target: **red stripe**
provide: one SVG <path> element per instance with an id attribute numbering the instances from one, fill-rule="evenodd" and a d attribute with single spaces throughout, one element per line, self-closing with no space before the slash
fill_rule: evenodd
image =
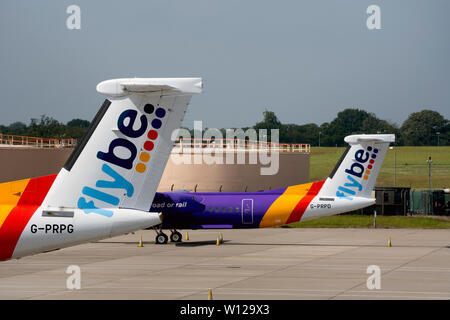
<path id="1" fill-rule="evenodd" d="M 42 203 L 57 175 L 44 176 L 30 179 L 30 180 L 21 197 L 17 205 L 17 206 L 24 205 L 36 205 L 40 206 Z"/>
<path id="2" fill-rule="evenodd" d="M 300 200 L 289 217 L 286 223 L 287 224 L 295 222 L 300 221 L 300 220 L 306 209 L 312 200 L 318 193 L 322 187 L 325 181 L 321 181 L 313 183 L 311 187 L 305 196 Z"/>
<path id="3" fill-rule="evenodd" d="M 39 177 L 30 179 L 17 205 L 11 211 L 5 220 L 0 230 L 0 261 L 10 259 L 13 253 L 17 243 L 25 227 L 38 207 L 41 205 L 51 186 L 57 175 L 51 175 L 49 176 Z"/>

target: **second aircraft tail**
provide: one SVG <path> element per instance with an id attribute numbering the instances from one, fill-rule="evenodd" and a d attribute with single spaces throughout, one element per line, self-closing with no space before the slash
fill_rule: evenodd
<path id="1" fill-rule="evenodd" d="M 395 135 L 391 134 L 375 134 L 373 135 L 354 135 L 348 136 L 344 139 L 349 145 L 334 169 L 325 182 L 319 193 L 320 196 L 328 196 L 351 200 L 355 197 L 369 198 L 374 186 L 388 148 L 390 143 L 395 141 Z"/>

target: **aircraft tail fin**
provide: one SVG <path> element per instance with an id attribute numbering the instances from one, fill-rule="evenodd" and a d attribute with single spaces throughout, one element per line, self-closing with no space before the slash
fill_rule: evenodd
<path id="1" fill-rule="evenodd" d="M 97 91 L 111 99 L 106 99 L 78 146 L 71 155 L 57 177 L 44 201 L 43 206 L 79 208 L 86 213 L 95 213 L 110 217 L 113 213 L 112 208 L 126 208 L 149 211 L 157 188 L 173 146 L 171 135 L 174 130 L 180 127 L 192 95 L 202 91 L 202 78 L 131 78 L 103 81 L 97 87 Z"/>
<path id="2" fill-rule="evenodd" d="M 330 175 L 326 180 L 318 195 L 337 197 L 351 200 L 355 197 L 361 197 L 368 198 L 373 190 L 375 183 L 390 143 L 395 141 L 395 135 L 391 134 L 380 134 L 366 135 L 353 135 L 345 137 L 345 140 L 349 145 L 334 169 Z"/>

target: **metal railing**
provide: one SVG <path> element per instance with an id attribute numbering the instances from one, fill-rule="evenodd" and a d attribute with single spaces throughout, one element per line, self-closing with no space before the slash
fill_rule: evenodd
<path id="1" fill-rule="evenodd" d="M 58 148 L 75 147 L 77 143 L 77 139 L 60 139 L 48 138 L 34 137 L 14 135 L 4 134 L 0 134 L 0 146 L 13 146 L 18 147 L 22 146 L 42 148 Z"/>
<path id="2" fill-rule="evenodd" d="M 218 139 L 214 140 L 196 139 L 192 139 L 190 140 L 179 140 L 174 143 L 174 151 L 181 152 L 186 149 L 189 150 L 211 149 L 224 149 L 224 151 L 250 150 L 271 150 L 281 152 L 289 152 L 310 153 L 310 144 L 298 144 L 276 143 L 258 141 L 238 139 Z"/>
<path id="3" fill-rule="evenodd" d="M 183 151 L 183 149 L 196 150 L 208 148 L 221 148 L 228 151 L 247 150 L 271 150 L 281 152 L 287 152 L 310 153 L 310 144 L 299 144 L 277 143 L 238 139 L 219 139 L 215 140 L 195 139 L 189 140 L 179 140 L 174 143 L 174 151 Z M 0 133 L 0 146 L 23 146 L 45 148 L 57 148 L 74 147 L 78 144 L 76 139 L 63 139 L 47 138 L 12 135 Z"/>

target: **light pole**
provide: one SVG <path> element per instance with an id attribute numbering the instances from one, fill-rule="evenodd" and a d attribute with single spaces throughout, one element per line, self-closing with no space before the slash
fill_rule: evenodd
<path id="1" fill-rule="evenodd" d="M 440 132 L 436 132 L 438 140 L 437 138 L 437 146 L 441 145 L 439 143 Z"/>
<path id="2" fill-rule="evenodd" d="M 427 161 L 428 165 L 429 177 L 429 187 L 431 193 L 432 187 L 432 178 L 431 169 L 431 165 L 433 161 L 431 158 L 431 157 L 430 155 Z"/>
<path id="3" fill-rule="evenodd" d="M 429 213 L 433 214 L 432 205 L 432 201 L 433 203 L 432 196 L 432 180 L 431 165 L 433 161 L 431 158 L 431 156 L 430 155 L 427 161 L 428 165 L 429 177 L 429 200 L 430 204 L 429 209 L 430 210 Z"/>
<path id="4" fill-rule="evenodd" d="M 389 149 L 394 150 L 394 187 L 396 187 L 396 149 L 394 147 L 390 147 Z"/>

